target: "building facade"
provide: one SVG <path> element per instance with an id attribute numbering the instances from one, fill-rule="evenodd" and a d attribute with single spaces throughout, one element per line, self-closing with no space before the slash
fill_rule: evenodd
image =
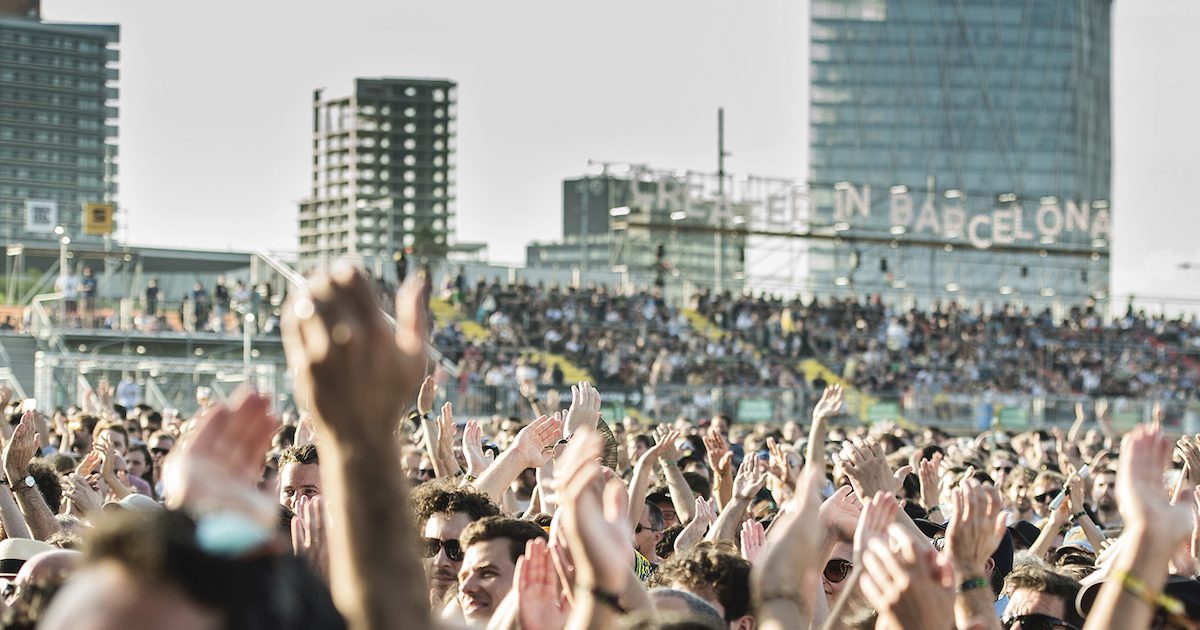
<path id="1" fill-rule="evenodd" d="M 596 274 L 620 274 L 628 284 L 636 286 L 661 285 L 670 296 L 685 296 L 700 288 L 739 292 L 746 286 L 747 219 L 762 201 L 751 197 L 729 175 L 723 188 L 716 174 L 691 171 L 662 171 L 639 165 L 604 165 L 598 174 L 566 179 L 563 183 L 563 232 L 561 241 L 527 245 L 526 266 L 533 268 L 575 269 L 580 282 L 596 281 Z"/>
<path id="2" fill-rule="evenodd" d="M 1075 304 L 1107 297 L 1109 278 L 1111 143 L 1110 96 L 1110 0 L 1065 0 L 1053 2 L 996 2 L 992 0 L 813 0 L 811 18 L 810 165 L 808 188 L 814 229 L 833 233 L 837 238 L 812 246 L 808 282 L 814 292 L 883 293 L 920 302 L 951 297 L 965 301 Z"/>
<path id="3" fill-rule="evenodd" d="M 455 216 L 455 156 L 456 84 L 448 80 L 397 78 L 358 78 L 350 95 L 328 99 L 321 90 L 314 91 L 312 105 L 312 168 L 310 193 L 299 209 L 301 267 L 321 265 L 344 258 L 384 270 L 403 250 L 422 258 L 443 259 L 452 248 Z"/>
<path id="4" fill-rule="evenodd" d="M 119 29 L 117 25 L 44 22 L 39 16 L 36 2 L 10 2 L 0 7 L 0 234 L 6 242 L 49 241 L 62 236 L 86 240 L 82 227 L 84 204 L 114 203 L 117 190 L 118 87 Z"/>

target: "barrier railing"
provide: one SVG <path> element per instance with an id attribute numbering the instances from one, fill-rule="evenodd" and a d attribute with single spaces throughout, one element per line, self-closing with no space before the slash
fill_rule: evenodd
<path id="1" fill-rule="evenodd" d="M 1083 403 L 1088 428 L 1094 428 L 1096 399 L 1079 396 L 1044 396 L 987 393 L 981 394 L 947 394 L 873 395 L 861 405 L 849 404 L 840 421 L 847 424 L 893 422 L 914 426 L 931 425 L 958 432 L 976 432 L 993 428 L 1017 432 L 1034 429 L 1066 428 L 1075 421 L 1076 403 Z M 601 388 L 605 418 L 619 420 L 633 411 L 656 422 L 670 422 L 681 416 L 695 421 L 721 413 L 740 423 L 782 423 L 792 419 L 806 424 L 818 394 L 805 387 L 791 388 L 665 385 L 639 388 Z M 1162 405 L 1164 430 L 1175 434 L 1200 432 L 1200 401 L 1160 401 L 1145 399 L 1107 398 L 1109 423 L 1119 433 L 1152 419 L 1156 405 Z M 531 412 L 515 385 L 448 384 L 442 387 L 445 398 L 455 403 L 456 415 L 474 417 L 495 415 L 525 417 Z M 539 398 L 545 402 L 549 389 L 559 391 L 561 408 L 570 404 L 570 385 L 560 387 L 540 386 Z"/>

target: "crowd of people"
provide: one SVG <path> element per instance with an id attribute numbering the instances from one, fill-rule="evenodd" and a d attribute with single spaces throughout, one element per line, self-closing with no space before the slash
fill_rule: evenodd
<path id="1" fill-rule="evenodd" d="M 1056 319 L 1050 311 L 1011 306 L 966 308 L 955 302 L 936 303 L 926 308 L 899 309 L 878 298 L 818 298 L 810 300 L 699 291 L 686 306 L 717 326 L 718 333 L 700 329 L 652 288 L 625 293 L 601 286 L 579 288 L 554 285 L 504 284 L 495 279 L 470 285 L 447 281 L 443 295 L 454 302 L 463 316 L 483 326 L 488 337 L 474 344 L 457 325 L 435 331 L 435 343 L 452 358 L 464 360 L 464 378 L 479 384 L 516 384 L 530 368 L 542 383 L 559 386 L 552 367 L 535 363 L 522 371 L 533 351 L 560 354 L 592 375 L 599 384 L 616 388 L 671 385 L 726 385 L 785 388 L 806 387 L 798 362 L 816 359 L 866 394 L 901 397 L 983 393 L 1194 400 L 1200 380 L 1200 320 L 1148 315 L 1131 307 L 1122 317 L 1108 319 L 1092 304 L 1075 308 Z"/>
<path id="2" fill-rule="evenodd" d="M 101 384 L 76 408 L 42 413 L 26 401 L 1 401 L 12 421 L 3 432 L 4 487 L 0 489 L 0 574 L 5 577 L 3 625 L 15 628 L 287 628 L 754 629 L 835 628 L 922 629 L 1125 629 L 1200 628 L 1200 436 L 1164 436 L 1158 421 L 1115 435 L 1102 409 L 1083 409 L 1071 432 L 961 435 L 862 422 L 848 414 L 840 387 L 827 387 L 807 418 L 776 425 L 738 425 L 723 417 L 682 417 L 661 426 L 602 415 L 603 386 L 576 383 L 569 401 L 541 400 L 538 388 L 523 388 L 529 411 L 514 417 L 457 418 L 429 373 L 425 293 L 419 281 L 406 282 L 396 298 L 394 331 L 379 312 L 374 285 L 349 268 L 314 277 L 283 307 L 282 336 L 303 408 L 296 417 L 273 417 L 269 398 L 244 390 L 227 403 L 208 401 L 193 418 L 168 417 Z M 569 307 L 590 324 L 625 318 L 629 328 L 666 329 L 675 316 L 651 297 L 612 299 L 594 295 Z M 737 329 L 740 309 L 715 299 L 702 306 L 714 320 Z M 558 326 L 521 323 L 514 335 Z M 969 315 L 945 313 L 948 327 L 960 325 Z"/>

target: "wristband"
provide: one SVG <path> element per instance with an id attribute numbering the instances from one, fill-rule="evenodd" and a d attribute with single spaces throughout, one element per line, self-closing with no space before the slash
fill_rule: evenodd
<path id="1" fill-rule="evenodd" d="M 1184 604 L 1179 600 L 1164 593 L 1156 595 L 1152 593 L 1145 581 L 1125 571 L 1116 571 L 1115 575 L 1119 578 L 1124 589 L 1146 604 L 1152 609 L 1161 608 L 1171 615 L 1183 615 L 1186 611 Z"/>
<path id="2" fill-rule="evenodd" d="M 678 462 L 675 460 L 671 460 L 663 459 L 659 461 L 661 462 L 660 463 L 666 466 L 677 466 Z"/>
<path id="3" fill-rule="evenodd" d="M 1086 511 L 1081 510 L 1070 517 L 1070 521 L 1073 523 L 1077 522 L 1082 517 L 1086 516 Z"/>
<path id="4" fill-rule="evenodd" d="M 956 592 L 963 593 L 973 590 L 990 586 L 988 579 L 981 577 L 976 578 L 971 578 L 964 581 L 956 587 Z"/>

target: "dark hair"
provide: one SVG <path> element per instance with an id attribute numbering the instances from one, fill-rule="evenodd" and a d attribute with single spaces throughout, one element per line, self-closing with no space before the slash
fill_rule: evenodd
<path id="1" fill-rule="evenodd" d="M 549 536 L 542 528 L 528 521 L 500 516 L 489 516 L 473 522 L 466 527 L 460 537 L 460 545 L 465 549 L 476 543 L 485 542 L 501 539 L 507 539 L 510 543 L 510 549 L 511 557 L 514 562 L 523 555 L 527 542 L 536 538 L 548 540 Z"/>
<path id="2" fill-rule="evenodd" d="M 674 544 L 678 536 L 684 528 L 684 524 L 678 524 L 663 531 L 659 541 L 655 544 L 655 551 L 659 558 L 666 559 L 670 557 L 674 554 Z"/>
<path id="3" fill-rule="evenodd" d="M 292 425 L 282 425 L 275 430 L 272 440 L 277 440 L 289 447 L 294 446 L 296 427 Z"/>
<path id="4" fill-rule="evenodd" d="M 458 488 L 440 480 L 420 485 L 413 489 L 410 501 L 418 524 L 422 524 L 435 514 L 450 515 L 457 513 L 465 513 L 472 522 L 488 517 L 500 515 L 500 508 L 485 495 L 477 491 Z"/>
<path id="5" fill-rule="evenodd" d="M 1038 564 L 1026 563 L 1016 567 L 1005 577 L 1003 592 L 1010 596 L 1016 589 L 1025 589 L 1054 596 L 1062 599 L 1066 612 L 1065 621 L 1077 626 L 1083 626 L 1083 621 L 1075 609 L 1075 602 L 1081 586 L 1077 580 L 1053 571 Z"/>
<path id="6" fill-rule="evenodd" d="M 695 495 L 708 499 L 712 497 L 712 486 L 710 481 L 701 474 L 693 472 L 683 472 L 682 474 L 685 481 Z"/>
<path id="7" fill-rule="evenodd" d="M 723 608 L 725 621 L 732 622 L 750 613 L 750 562 L 731 551 L 724 550 L 709 542 L 702 542 L 684 554 L 677 554 L 661 566 L 655 575 L 655 583 L 663 585 L 679 584 L 692 591 L 712 589 Z"/>
<path id="8" fill-rule="evenodd" d="M 135 443 L 130 445 L 127 450 L 127 454 L 136 451 L 142 453 L 147 464 L 146 469 L 141 477 L 153 490 L 155 483 L 153 476 L 154 468 L 154 461 L 148 447 L 143 443 Z"/>
<path id="9" fill-rule="evenodd" d="M 305 465 L 310 464 L 319 465 L 318 451 L 315 444 L 306 444 L 298 446 L 291 446 L 284 450 L 279 460 L 279 469 L 282 470 L 285 465 L 289 463 L 293 463 Z"/>
<path id="10" fill-rule="evenodd" d="M 44 459 L 36 458 L 29 462 L 27 469 L 29 475 L 33 477 L 38 488 L 52 514 L 56 514 L 60 511 L 62 496 L 62 486 L 58 471 L 55 467 Z"/>

